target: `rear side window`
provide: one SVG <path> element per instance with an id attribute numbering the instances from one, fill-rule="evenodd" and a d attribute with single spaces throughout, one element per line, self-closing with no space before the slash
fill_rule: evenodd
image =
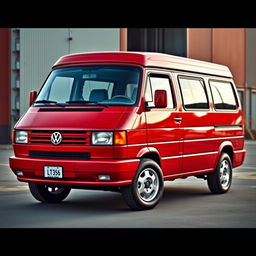
<path id="1" fill-rule="evenodd" d="M 145 95 L 145 98 L 147 103 L 149 107 L 154 107 L 154 95 L 156 90 L 166 90 L 167 94 L 167 108 L 174 108 L 173 93 L 172 93 L 170 80 L 168 75 L 156 74 L 150 74 L 149 78 L 148 79 Z"/>
<path id="2" fill-rule="evenodd" d="M 235 110 L 237 107 L 237 103 L 232 85 L 230 82 L 218 81 L 210 81 L 210 86 L 212 94 L 215 110 Z"/>
<path id="3" fill-rule="evenodd" d="M 184 106 L 185 109 L 209 109 L 209 105 L 208 100 L 206 93 L 205 86 L 203 80 L 199 78 L 195 78 L 185 77 L 180 76 L 179 78 L 179 82 Z"/>

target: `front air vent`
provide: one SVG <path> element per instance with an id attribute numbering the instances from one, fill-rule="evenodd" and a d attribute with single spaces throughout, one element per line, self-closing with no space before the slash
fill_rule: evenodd
<path id="1" fill-rule="evenodd" d="M 104 109 L 102 108 L 41 108 L 37 111 L 40 112 L 100 112 Z"/>
<path id="2" fill-rule="evenodd" d="M 88 152 L 66 152 L 48 151 L 29 151 L 29 155 L 30 157 L 39 158 L 50 158 L 67 159 L 90 159 L 90 153 Z"/>

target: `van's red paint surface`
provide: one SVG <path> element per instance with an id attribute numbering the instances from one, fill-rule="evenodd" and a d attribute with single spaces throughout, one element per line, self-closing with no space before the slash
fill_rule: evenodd
<path id="1" fill-rule="evenodd" d="M 151 53 L 107 52 L 105 53 L 89 53 L 69 55 L 62 57 L 54 64 L 53 69 L 57 69 L 66 66 L 101 64 L 111 64 L 139 66 L 142 70 L 141 88 L 137 106 L 111 106 L 107 107 L 97 106 L 72 106 L 72 108 L 99 108 L 103 109 L 97 112 L 39 112 L 40 107 L 32 106 L 16 125 L 14 130 L 27 130 L 29 134 L 28 144 L 13 144 L 14 156 L 10 158 L 10 166 L 13 171 L 22 171 L 25 176 L 17 176 L 19 181 L 67 185 L 118 186 L 131 184 L 142 157 L 152 158 L 160 164 L 165 181 L 185 176 L 205 174 L 215 170 L 220 154 L 224 151 L 229 153 L 232 159 L 233 168 L 243 164 L 245 155 L 244 144 L 244 126 L 240 104 L 235 111 L 216 111 L 213 106 L 212 99 L 209 98 L 210 107 L 209 111 L 187 111 L 183 108 L 177 79 L 177 75 L 182 74 L 197 76 L 207 81 L 209 77 L 222 79 L 226 81 L 232 81 L 232 76 L 228 68 L 220 65 L 162 54 Z M 150 109 L 145 107 L 144 92 L 148 72 L 162 72 L 170 75 L 176 104 L 175 109 Z M 67 145 L 61 144 L 57 146 L 50 144 L 31 143 L 30 138 L 31 131 L 43 131 L 51 133 L 55 131 L 71 131 L 87 131 L 88 141 L 87 145 Z M 127 145 L 99 146 L 92 146 L 90 142 L 90 131 L 127 131 Z M 90 159 L 85 160 L 29 157 L 29 151 L 57 151 L 62 152 L 90 152 Z M 64 179 L 47 179 L 43 177 L 43 169 L 44 165 L 53 166 L 62 166 L 64 171 Z M 98 174 L 105 174 L 110 175 L 111 181 L 102 181 L 98 180 Z M 206 81 L 207 91 L 210 87 Z M 57 109 L 61 106 L 51 107 Z M 176 120 L 181 117 L 181 121 Z"/>

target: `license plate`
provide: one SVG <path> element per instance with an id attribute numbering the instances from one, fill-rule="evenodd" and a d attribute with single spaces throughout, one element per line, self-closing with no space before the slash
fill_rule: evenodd
<path id="1" fill-rule="evenodd" d="M 49 178 L 63 178 L 63 171 L 62 167 L 56 166 L 44 166 L 44 177 Z"/>

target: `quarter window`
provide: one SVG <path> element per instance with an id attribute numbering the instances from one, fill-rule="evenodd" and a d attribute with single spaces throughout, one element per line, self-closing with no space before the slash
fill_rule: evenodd
<path id="1" fill-rule="evenodd" d="M 191 78 L 185 77 L 179 77 L 179 81 L 181 90 L 184 107 L 186 109 L 209 109 L 209 105 L 204 83 L 202 79 Z"/>
<path id="2" fill-rule="evenodd" d="M 148 79 L 145 95 L 145 98 L 149 107 L 154 107 L 154 95 L 156 90 L 165 90 L 167 93 L 167 108 L 174 108 L 173 94 L 172 93 L 170 81 L 169 76 L 165 75 L 157 74 L 151 74 Z"/>
<path id="3" fill-rule="evenodd" d="M 237 107 L 236 99 L 235 96 L 234 91 L 232 87 L 232 84 L 228 82 L 218 81 L 210 81 L 210 86 L 212 94 L 214 105 L 215 109 L 220 110 L 235 110 Z"/>

